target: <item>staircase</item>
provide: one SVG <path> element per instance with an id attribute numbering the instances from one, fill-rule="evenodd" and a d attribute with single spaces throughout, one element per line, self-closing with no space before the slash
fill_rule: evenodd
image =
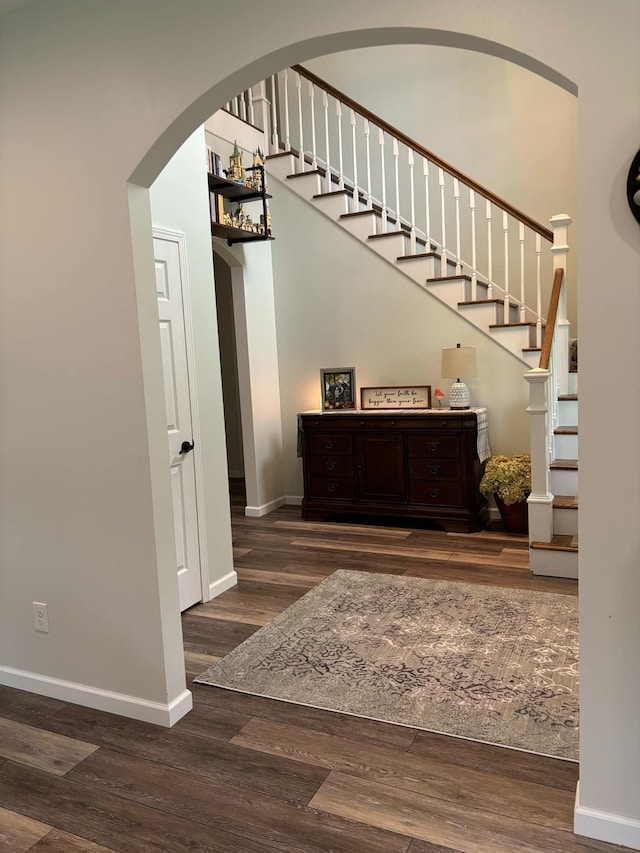
<path id="1" fill-rule="evenodd" d="M 577 578 L 577 399 L 575 387 L 569 387 L 568 336 L 562 275 L 549 331 L 542 313 L 542 282 L 566 268 L 568 216 L 553 216 L 547 229 L 369 111 L 298 65 L 282 72 L 234 99 L 226 109 L 263 129 L 270 142 L 266 164 L 269 175 L 283 183 L 423 288 L 522 362 L 532 395 L 532 493 L 529 499 L 531 566 L 535 573 Z M 543 252 L 544 242 L 554 245 Z"/>
<path id="2" fill-rule="evenodd" d="M 558 577 L 578 578 L 578 393 L 570 393 L 558 397 L 559 422 L 554 431 L 556 457 L 549 465 L 550 479 L 550 490 L 553 495 L 552 535 L 550 541 L 530 540 L 530 567 L 534 574 Z M 577 372 L 570 374 L 570 387 L 577 392 Z"/>
<path id="3" fill-rule="evenodd" d="M 529 500 L 530 567 L 534 574 L 578 579 L 578 380 L 577 363 L 570 368 L 569 359 L 568 323 L 565 312 L 564 266 L 557 266 L 539 366 L 524 375 L 530 386 L 530 404 L 528 408 L 531 421 L 532 491 Z M 569 223 L 568 216 L 562 230 L 565 234 Z"/>

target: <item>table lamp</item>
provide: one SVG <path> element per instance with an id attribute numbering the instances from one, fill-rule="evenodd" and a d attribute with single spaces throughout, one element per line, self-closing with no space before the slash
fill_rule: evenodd
<path id="1" fill-rule="evenodd" d="M 459 344 L 455 347 L 442 348 L 442 358 L 441 373 L 444 378 L 456 379 L 449 389 L 450 409 L 455 410 L 462 410 L 470 408 L 470 392 L 467 386 L 461 381 L 460 377 L 472 378 L 477 375 L 476 347 L 463 347 Z"/>

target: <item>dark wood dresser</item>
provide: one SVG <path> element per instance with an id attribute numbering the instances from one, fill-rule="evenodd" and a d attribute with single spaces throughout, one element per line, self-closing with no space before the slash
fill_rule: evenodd
<path id="1" fill-rule="evenodd" d="M 386 412 L 374 411 L 306 412 L 298 416 L 303 459 L 304 487 L 302 515 L 305 520 L 324 520 L 331 514 L 348 514 L 390 516 L 411 519 L 429 519 L 439 523 L 445 530 L 471 532 L 481 529 L 487 521 L 487 503 L 478 488 L 483 468 L 478 456 L 478 417 L 474 411 L 431 410 Z"/>

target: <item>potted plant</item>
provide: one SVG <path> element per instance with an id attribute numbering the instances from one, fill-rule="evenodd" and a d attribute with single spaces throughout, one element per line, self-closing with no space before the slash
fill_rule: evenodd
<path id="1" fill-rule="evenodd" d="M 511 457 L 502 455 L 492 456 L 487 462 L 480 486 L 481 493 L 486 497 L 493 496 L 507 530 L 514 533 L 528 533 L 528 510 L 526 500 L 531 491 L 531 458 L 529 454 L 518 454 Z"/>

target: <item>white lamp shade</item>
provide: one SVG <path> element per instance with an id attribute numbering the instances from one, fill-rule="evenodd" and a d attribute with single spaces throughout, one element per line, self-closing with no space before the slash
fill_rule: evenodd
<path id="1" fill-rule="evenodd" d="M 450 378 L 454 379 L 465 378 L 472 378 L 477 376 L 477 370 L 476 347 L 458 347 L 448 347 L 442 349 L 442 357 L 441 374 L 443 378 Z"/>

